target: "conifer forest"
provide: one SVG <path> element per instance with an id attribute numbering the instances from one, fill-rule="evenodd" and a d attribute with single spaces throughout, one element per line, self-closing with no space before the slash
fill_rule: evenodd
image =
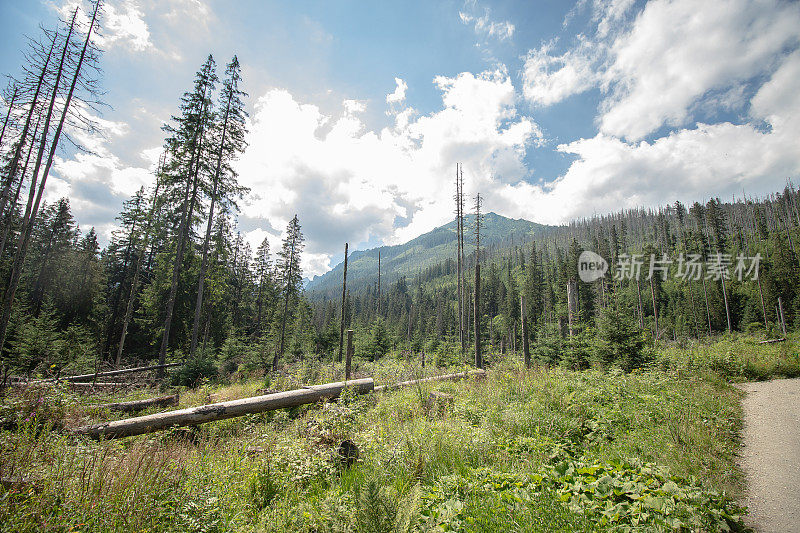
<path id="1" fill-rule="evenodd" d="M 262 147 L 265 110 L 276 103 L 257 89 L 267 79 L 247 46 L 234 55 L 227 44 L 204 52 L 188 78 L 173 72 L 161 93 L 159 143 L 145 178 L 106 212 L 107 225 L 85 215 L 87 203 L 67 171 L 94 156 L 118 165 L 99 143 L 125 143 L 128 135 L 104 134 L 113 117 L 115 39 L 150 7 L 122 0 L 68 1 L 25 38 L 2 44 L 14 50 L 17 67 L 3 74 L 0 146 L 0 531 L 791 531 L 791 504 L 763 490 L 749 460 L 764 442 L 751 440 L 753 386 L 798 382 L 800 367 L 800 165 L 762 186 L 744 180 L 741 168 L 730 173 L 744 188 L 658 197 L 659 201 L 621 199 L 557 219 L 543 216 L 543 204 L 512 210 L 487 169 L 471 163 L 471 148 L 444 150 L 434 178 L 443 191 L 433 209 L 449 215 L 397 237 L 353 230 L 367 215 L 319 226 L 324 194 L 343 205 L 367 193 L 330 183 L 305 201 L 305 177 L 296 177 L 298 190 L 264 188 L 246 163 Z M 524 28 L 490 21 L 501 9 L 478 11 L 468 1 L 458 15 L 464 30 L 506 43 Z M 550 106 L 533 78 L 577 58 L 569 53 L 529 71 L 551 48 L 524 53 L 524 97 Z M 421 130 L 437 116 L 400 115 L 407 83 L 396 77 L 398 89 L 385 97 L 388 117 Z M 478 96 L 455 89 L 461 78 L 436 79 L 450 113 L 470 106 L 453 100 Z M 253 205 L 267 197 L 278 196 L 284 218 L 255 218 Z M 349 127 L 317 118 L 315 143 L 350 133 Z M 508 71 L 472 78 L 473 82 L 512 86 Z M 627 22 L 636 26 L 667 1 L 652 0 Z M 409 154 L 430 132 L 394 142 Z M 602 24 L 623 23 L 595 14 L 593 39 L 602 39 Z M 501 174 L 515 149 L 493 154 Z M 780 132 L 781 123 L 771 117 L 759 135 Z M 397 135 L 386 130 L 359 138 L 366 143 Z M 313 175 L 313 155 L 297 164 Z M 639 148 L 662 141 L 640 135 Z M 497 122 L 523 120 L 509 110 Z M 223 21 L 194 6 L 210 24 Z M 301 125 L 277 135 L 295 139 Z M 321 110 L 297 104 L 306 117 Z M 346 112 L 363 104 L 347 99 Z M 773 415 L 785 408 L 769 400 Z M 325 269 L 318 265 L 325 244 Z"/>

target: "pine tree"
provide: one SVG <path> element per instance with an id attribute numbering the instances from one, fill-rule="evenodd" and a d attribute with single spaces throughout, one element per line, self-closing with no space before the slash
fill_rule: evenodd
<path id="1" fill-rule="evenodd" d="M 166 362 L 166 353 L 168 348 L 179 279 L 186 248 L 189 244 L 191 228 L 195 225 L 195 210 L 200 200 L 201 187 L 206 185 L 203 181 L 208 169 L 206 138 L 211 127 L 213 112 L 212 92 L 217 79 L 213 57 L 209 55 L 206 61 L 196 75 L 193 91 L 184 94 L 181 107 L 182 115 L 178 117 L 172 117 L 177 126 L 165 126 L 165 130 L 172 135 L 166 143 L 171 157 L 165 174 L 167 193 L 180 191 L 180 199 L 176 208 L 181 222 L 175 240 L 175 248 L 169 296 L 166 304 L 163 334 L 158 356 L 159 366 Z M 159 377 L 163 377 L 163 372 L 159 370 Z"/>
<path id="2" fill-rule="evenodd" d="M 300 263 L 300 258 L 304 245 L 304 240 L 296 213 L 286 228 L 286 236 L 283 242 L 281 250 L 278 254 L 280 258 L 279 263 L 280 280 L 284 299 L 284 307 L 281 319 L 280 341 L 279 348 L 275 355 L 273 362 L 273 370 L 277 370 L 278 358 L 284 354 L 286 327 L 287 321 L 295 305 L 295 301 L 301 290 L 302 278 L 302 269 Z"/>
<path id="3" fill-rule="evenodd" d="M 221 118 L 216 122 L 212 142 L 215 146 L 215 165 L 213 173 L 209 212 L 205 237 L 202 248 L 202 255 L 200 271 L 189 355 L 193 355 L 196 349 L 201 315 L 208 257 L 208 249 L 214 222 L 215 208 L 219 202 L 225 211 L 236 205 L 234 200 L 246 191 L 236 181 L 237 176 L 230 163 L 246 148 L 245 136 L 246 132 L 246 113 L 241 98 L 246 94 L 238 88 L 241 81 L 239 60 L 235 56 L 226 68 L 226 76 L 219 99 L 219 107 L 221 111 Z"/>

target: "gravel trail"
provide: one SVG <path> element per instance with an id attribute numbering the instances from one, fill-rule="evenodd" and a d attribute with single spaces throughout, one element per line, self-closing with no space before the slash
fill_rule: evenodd
<path id="1" fill-rule="evenodd" d="M 761 533 L 800 533 L 800 378 L 741 384 L 740 388 L 747 393 L 743 400 L 745 419 L 743 446 L 740 462 L 747 478 L 747 496 L 744 502 L 750 509 L 749 524 Z"/>

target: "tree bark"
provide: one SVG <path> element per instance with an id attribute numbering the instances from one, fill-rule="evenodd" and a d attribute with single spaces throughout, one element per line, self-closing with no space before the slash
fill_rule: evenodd
<path id="1" fill-rule="evenodd" d="M 2 142 L 5 136 L 5 132 L 14 106 L 19 90 L 15 84 L 11 100 L 8 107 L 7 114 L 4 120 L 3 124 L 2 131 L 0 131 L 0 146 L 2 146 Z"/>
<path id="2" fill-rule="evenodd" d="M 376 392 L 387 391 L 420 384 L 439 381 L 446 381 L 464 379 L 471 377 L 482 377 L 486 375 L 485 369 L 474 369 L 472 370 L 453 374 L 449 374 L 400 382 L 392 384 L 375 386 L 373 391 Z"/>
<path id="3" fill-rule="evenodd" d="M 654 318 L 654 336 L 657 341 L 660 335 L 658 325 L 658 314 L 655 293 L 654 285 L 652 275 L 650 279 L 651 296 L 653 308 Z"/>
<path id="4" fill-rule="evenodd" d="M 475 346 L 475 366 L 479 369 L 483 369 L 483 361 L 481 349 L 480 326 L 480 265 L 478 261 L 476 261 L 475 270 L 475 280 L 474 303 L 475 308 L 474 313 Z"/>
<path id="5" fill-rule="evenodd" d="M 707 290 L 704 276 L 702 281 L 705 304 L 707 315 L 708 331 L 710 337 L 712 333 L 712 331 L 710 312 Z"/>
<path id="6" fill-rule="evenodd" d="M 719 281 L 721 281 L 723 296 L 725 307 L 726 312 L 727 328 L 728 333 L 732 333 L 729 305 L 728 301 L 727 294 L 724 277 Z"/>
<path id="7" fill-rule="evenodd" d="M 769 329 L 767 318 L 764 298 L 762 288 L 761 279 L 757 271 L 757 281 L 759 292 L 760 300 L 762 308 L 762 312 L 765 326 L 765 335 L 768 335 Z"/>
<path id="8" fill-rule="evenodd" d="M 577 300 L 576 291 L 577 293 L 576 281 L 573 279 L 569 279 L 567 283 L 567 295 L 569 336 L 573 337 L 575 333 L 575 328 Z"/>

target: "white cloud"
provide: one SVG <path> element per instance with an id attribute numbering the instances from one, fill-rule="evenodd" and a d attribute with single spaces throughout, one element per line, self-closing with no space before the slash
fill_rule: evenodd
<path id="1" fill-rule="evenodd" d="M 779 67 L 751 100 L 751 115 L 757 124 L 698 124 L 696 128 L 679 130 L 651 142 L 629 143 L 601 132 L 592 139 L 582 139 L 557 147 L 561 151 L 578 157 L 563 176 L 544 187 L 524 183 L 508 184 L 496 193 L 508 207 L 508 214 L 536 219 L 543 222 L 562 223 L 575 217 L 617 211 L 622 208 L 657 206 L 676 199 L 688 202 L 716 196 L 726 198 L 741 194 L 766 194 L 782 187 L 786 179 L 800 177 L 800 152 L 796 149 L 800 134 L 800 50 L 783 59 Z M 759 126 L 762 120 L 767 128 Z"/>
<path id="2" fill-rule="evenodd" d="M 449 220 L 455 162 L 463 162 L 467 192 L 485 191 L 501 183 L 517 183 L 528 173 L 522 161 L 527 145 L 541 141 L 541 131 L 531 119 L 516 115 L 516 93 L 505 70 L 477 74 L 463 73 L 453 78 L 437 77 L 434 82 L 443 92 L 443 109 L 418 118 L 409 112 L 398 113 L 392 126 L 379 131 L 366 130 L 349 103 L 341 117 L 325 116 L 317 106 L 298 102 L 287 90 L 275 89 L 268 91 L 257 100 L 248 139 L 250 146 L 237 165 L 241 182 L 252 188 L 252 196 L 243 208 L 244 217 L 263 220 L 265 227 L 282 229 L 290 217 L 297 213 L 308 241 L 303 263 L 307 276 L 326 272 L 330 256 L 338 253 L 346 240 L 354 247 L 374 237 L 388 243 L 402 242 Z M 319 134 L 323 125 L 331 127 L 325 136 Z M 263 233 L 253 233 L 253 240 L 263 239 Z M 270 235 L 276 244 L 281 236 Z"/>
<path id="3" fill-rule="evenodd" d="M 395 78 L 396 87 L 393 93 L 386 95 L 386 102 L 390 104 L 396 104 L 400 103 L 404 101 L 406 96 L 406 91 L 408 87 L 406 82 L 400 78 Z"/>
<path id="4" fill-rule="evenodd" d="M 103 41 L 101 45 L 110 46 L 119 43 L 135 51 L 143 51 L 153 46 L 147 24 L 143 19 L 143 14 L 134 0 L 122 0 L 116 4 L 108 2 L 105 6 L 105 18 L 103 30 Z"/>
<path id="5" fill-rule="evenodd" d="M 630 31 L 618 37 L 612 47 L 613 60 L 604 74 L 605 81 L 612 88 L 612 94 L 603 106 L 600 127 L 603 133 L 634 140 L 640 139 L 664 125 L 675 127 L 688 123 L 690 107 L 711 90 L 727 89 L 741 82 L 770 71 L 777 56 L 788 46 L 796 46 L 800 35 L 800 5 L 769 0 L 754 2 L 747 0 L 710 0 L 705 2 L 652 0 L 636 18 Z"/>
<path id="6" fill-rule="evenodd" d="M 118 46 L 139 52 L 153 47 L 148 27 L 143 18 L 143 13 L 135 0 L 114 0 L 103 3 L 103 16 L 100 22 L 101 32 L 95 36 L 95 42 L 104 49 L 108 49 Z M 67 20 L 71 18 L 76 7 L 80 7 L 77 21 L 83 26 L 87 28 L 90 13 L 85 10 L 86 4 L 80 0 L 63 0 L 59 5 L 51 4 L 63 19 Z"/>
<path id="7" fill-rule="evenodd" d="M 569 50 L 559 56 L 550 55 L 555 42 L 543 44 L 539 49 L 529 51 L 523 67 L 523 93 L 526 99 L 536 105 L 548 106 L 562 101 L 572 95 L 580 93 L 594 86 L 597 80 L 592 63 L 592 59 L 586 48 L 590 46 L 584 39 L 585 47 Z"/>
<path id="8" fill-rule="evenodd" d="M 512 38 L 516 27 L 508 21 L 494 21 L 490 19 L 491 12 L 489 8 L 484 8 L 483 15 L 477 16 L 463 11 L 459 11 L 459 17 L 462 23 L 473 26 L 474 32 L 478 35 L 485 38 L 494 38 L 502 41 Z"/>

